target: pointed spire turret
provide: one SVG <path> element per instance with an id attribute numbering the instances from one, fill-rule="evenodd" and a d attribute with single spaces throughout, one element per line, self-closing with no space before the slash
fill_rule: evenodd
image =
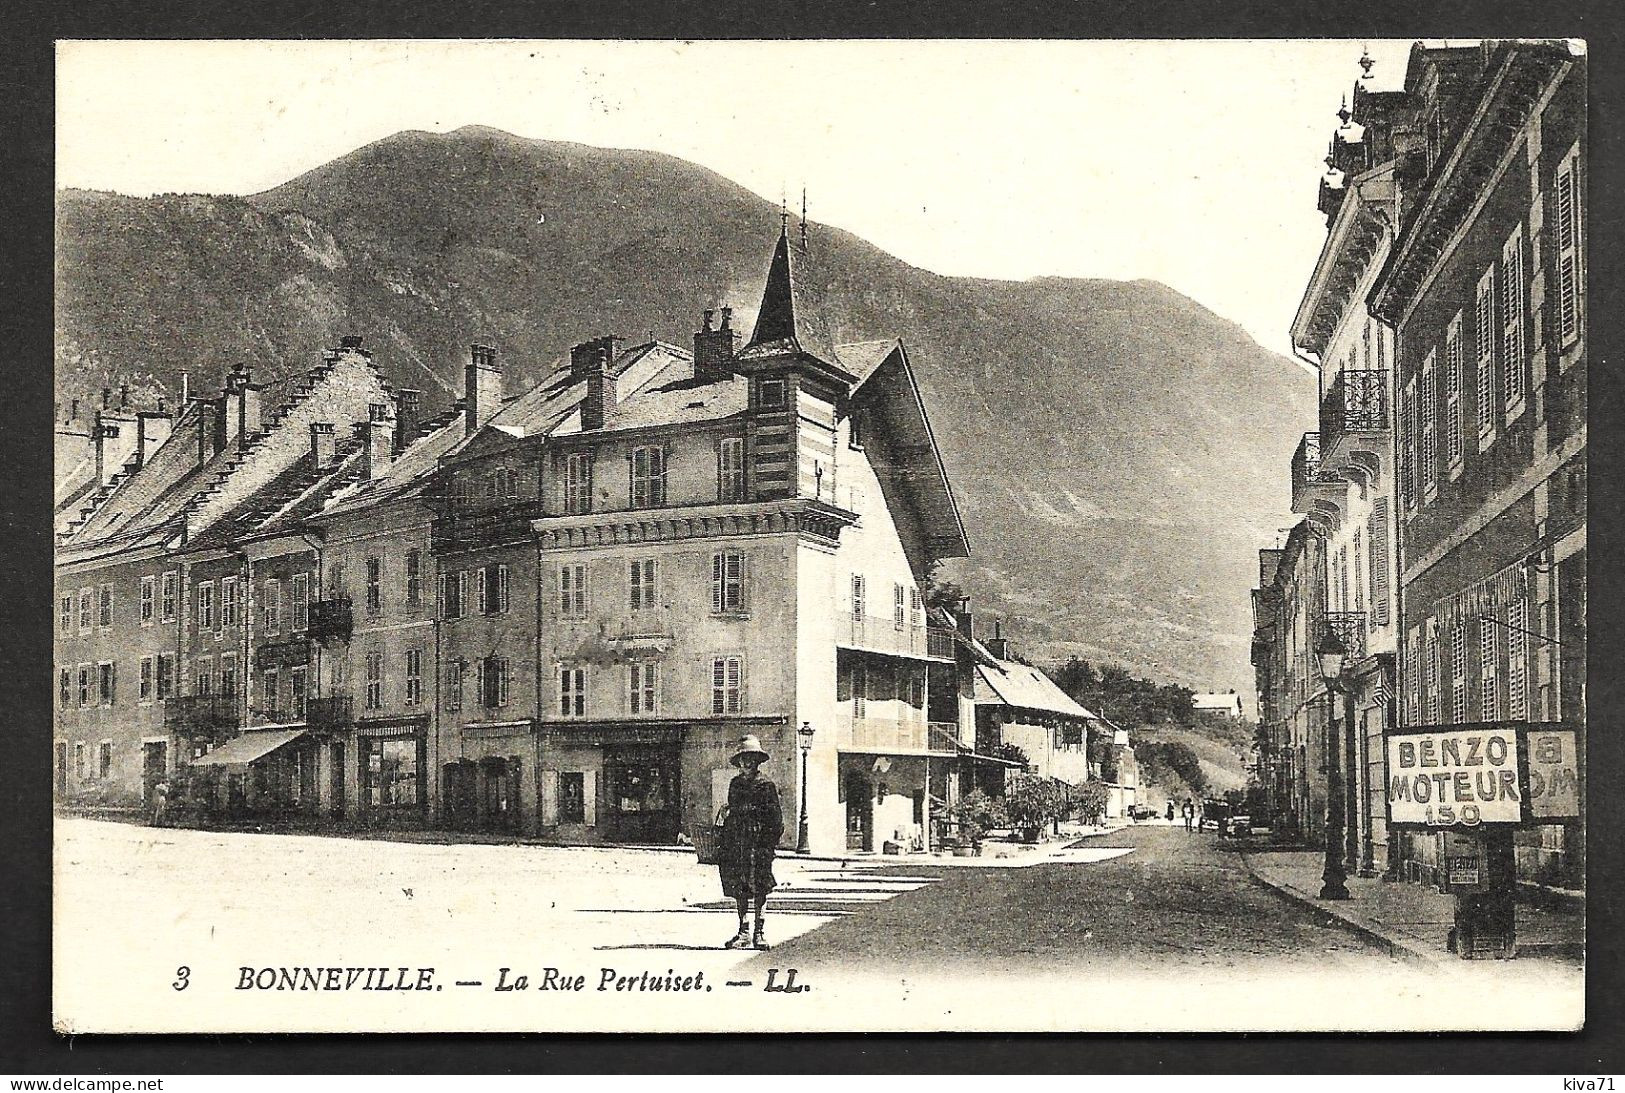
<path id="1" fill-rule="evenodd" d="M 771 260 L 765 288 L 752 337 L 738 355 L 742 362 L 791 355 L 807 357 L 838 372 L 845 373 L 836 355 L 828 326 L 807 282 L 808 254 L 790 244 L 786 216 Z"/>

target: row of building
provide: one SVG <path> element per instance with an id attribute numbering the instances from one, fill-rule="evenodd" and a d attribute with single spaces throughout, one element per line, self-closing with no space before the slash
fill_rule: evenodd
<path id="1" fill-rule="evenodd" d="M 472 346 L 462 398 L 443 417 L 424 418 L 419 393 L 390 385 L 356 336 L 323 355 L 319 366 L 267 385 L 236 368 L 215 397 L 188 397 L 175 414 L 105 404 L 59 449 L 55 777 L 61 799 L 128 806 L 149 799 L 160 780 L 224 814 L 269 813 L 526 833 L 575 842 L 663 843 L 691 837 L 724 803 L 736 741 L 749 732 L 772 754 L 792 841 L 803 801 L 814 851 L 928 845 L 943 807 L 1012 764 L 990 753 L 1018 742 L 1032 772 L 1075 782 L 1089 777 L 1089 732 L 1100 720 L 973 631 L 965 603 L 927 603 L 928 573 L 939 560 L 966 556 L 970 548 L 906 350 L 896 339 L 837 345 L 804 284 L 805 252 L 784 231 L 776 243 L 754 332 L 743 345 L 728 308 L 706 314 L 690 348 L 604 336 L 578 345 L 540 383 L 509 397 L 495 348 Z"/>
<path id="2" fill-rule="evenodd" d="M 1292 509 L 1303 517 L 1279 546 L 1260 551 L 1252 655 L 1267 752 L 1261 759 L 1280 823 L 1323 845 L 1329 762 L 1343 777 L 1344 855 L 1350 871 L 1442 882 L 1441 834 L 1388 829 L 1383 732 L 1464 723 L 1563 722 L 1578 726 L 1583 788 L 1586 642 L 1586 64 L 1572 43 L 1504 41 L 1461 47 L 1416 43 L 1400 90 L 1372 91 L 1369 65 L 1340 112 L 1318 196 L 1329 232 L 1292 327 L 1294 346 L 1320 374 L 1319 428 L 1303 435 L 1289 467 Z M 1517 873 L 1523 880 L 1559 888 L 1584 888 L 1584 823 L 1529 826 L 1514 837 Z M 1344 732 L 1314 654 L 1328 629 L 1347 646 L 1354 732 Z"/>

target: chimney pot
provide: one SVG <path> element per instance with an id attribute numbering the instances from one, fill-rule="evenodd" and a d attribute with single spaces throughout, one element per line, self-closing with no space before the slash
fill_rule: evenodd
<path id="1" fill-rule="evenodd" d="M 465 389 L 464 400 L 465 432 L 470 436 L 493 417 L 501 407 L 503 372 L 496 358 L 496 349 L 492 346 L 476 343 L 470 346 L 470 362 L 465 368 Z"/>
<path id="2" fill-rule="evenodd" d="M 127 382 L 120 385 L 120 409 L 127 409 L 129 404 L 129 386 Z"/>
<path id="3" fill-rule="evenodd" d="M 706 309 L 703 329 L 694 334 L 694 375 L 697 380 L 712 381 L 721 379 L 733 373 L 732 362 L 738 346 L 738 337 L 731 327 L 731 307 L 723 307 L 721 328 L 713 330 L 710 319 L 712 314 L 710 309 Z"/>
<path id="4" fill-rule="evenodd" d="M 396 408 L 394 445 L 397 452 L 403 451 L 413 443 L 418 435 L 420 419 L 420 391 L 413 389 L 397 388 L 395 392 L 395 404 Z"/>
<path id="5" fill-rule="evenodd" d="M 388 470 L 392 460 L 393 423 L 385 416 L 374 416 L 380 410 L 387 410 L 387 406 L 373 404 L 369 409 L 369 419 L 354 426 L 362 442 L 362 466 L 365 479 L 372 480 L 379 478 Z"/>
<path id="6" fill-rule="evenodd" d="M 586 391 L 581 407 L 581 426 L 584 431 L 602 429 L 607 419 L 613 415 L 618 404 L 617 382 L 613 373 L 610 349 L 600 344 L 598 349 L 594 368 L 586 375 Z"/>
<path id="7" fill-rule="evenodd" d="M 731 318 L 733 310 L 731 306 L 725 306 L 721 309 L 722 319 L 721 328 L 725 330 L 731 329 Z"/>
<path id="8" fill-rule="evenodd" d="M 317 422 L 310 425 L 311 441 L 311 448 L 314 466 L 318 469 L 324 469 L 333 465 L 336 460 L 337 442 L 334 425 L 327 422 Z"/>
<path id="9" fill-rule="evenodd" d="M 713 324 L 714 309 L 710 308 L 706 308 L 703 312 L 703 321 L 702 330 L 708 332 L 712 330 Z"/>
<path id="10" fill-rule="evenodd" d="M 103 409 L 110 408 L 111 388 L 105 385 L 101 390 L 101 403 Z"/>

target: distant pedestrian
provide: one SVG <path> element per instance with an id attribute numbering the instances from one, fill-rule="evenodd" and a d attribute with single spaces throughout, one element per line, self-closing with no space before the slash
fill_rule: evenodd
<path id="1" fill-rule="evenodd" d="M 1196 808 L 1191 798 L 1187 797 L 1184 802 L 1182 812 L 1185 828 L 1189 832 L 1194 831 L 1194 823 L 1196 815 Z"/>
<path id="2" fill-rule="evenodd" d="M 729 949 L 752 948 L 763 950 L 770 948 L 764 933 L 765 900 L 776 885 L 773 869 L 776 848 L 784 826 L 777 785 L 760 774 L 760 768 L 770 758 L 755 735 L 744 736 L 730 762 L 741 770 L 730 782 L 718 853 L 720 877 L 724 894 L 735 901 L 738 914 L 738 931 L 724 946 Z M 747 911 L 754 909 L 754 929 L 747 926 Z"/>
<path id="3" fill-rule="evenodd" d="M 170 788 L 166 780 L 160 780 L 153 786 L 152 797 L 151 825 L 157 827 L 167 826 L 168 820 L 169 804 L 168 800 Z"/>
<path id="4" fill-rule="evenodd" d="M 1170 823 L 1175 819 L 1175 804 L 1173 800 L 1169 799 L 1166 804 L 1166 820 Z"/>

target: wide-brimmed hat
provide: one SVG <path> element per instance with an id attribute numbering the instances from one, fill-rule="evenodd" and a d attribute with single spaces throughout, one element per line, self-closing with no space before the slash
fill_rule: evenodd
<path id="1" fill-rule="evenodd" d="M 764 762 L 771 757 L 762 747 L 758 738 L 754 735 L 746 735 L 740 740 L 738 749 L 729 760 L 730 765 L 739 765 L 740 758 L 746 755 L 758 755 Z"/>

